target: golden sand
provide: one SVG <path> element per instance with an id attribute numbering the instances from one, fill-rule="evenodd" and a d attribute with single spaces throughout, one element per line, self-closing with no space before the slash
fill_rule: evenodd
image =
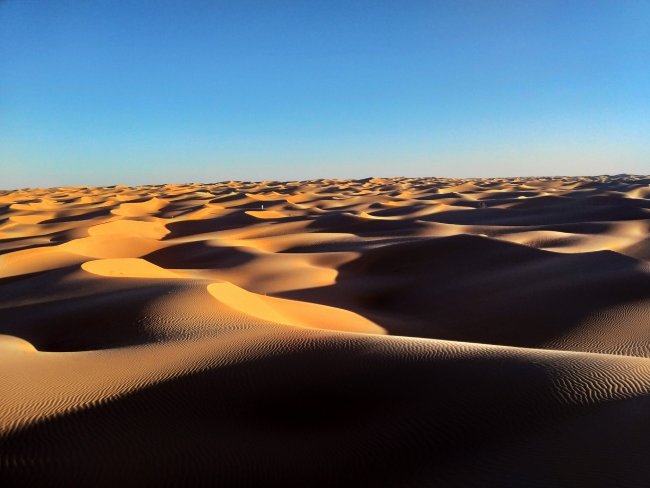
<path id="1" fill-rule="evenodd" d="M 650 417 L 650 177 L 474 179 L 400 178 L 290 182 L 239 182 L 131 187 L 25 189 L 0 193 L 0 486 L 470 486 L 650 486 L 650 437 L 646 432 Z"/>

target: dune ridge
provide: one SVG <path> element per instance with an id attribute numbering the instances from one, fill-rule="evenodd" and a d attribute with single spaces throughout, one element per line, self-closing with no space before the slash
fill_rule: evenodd
<path id="1" fill-rule="evenodd" d="M 244 182 L 0 190 L 0 486 L 271 486 L 649 486 L 650 403 L 650 176 L 617 176 L 468 179 L 418 178 Z"/>

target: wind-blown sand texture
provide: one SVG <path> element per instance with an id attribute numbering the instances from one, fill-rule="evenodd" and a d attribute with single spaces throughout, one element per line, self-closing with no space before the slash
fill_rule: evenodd
<path id="1" fill-rule="evenodd" d="M 30 189 L 0 193 L 0 486 L 347 486 L 650 487 L 650 178 L 624 175 L 613 177 L 487 179 L 459 180 L 419 178 L 200 184 L 130 187 Z"/>

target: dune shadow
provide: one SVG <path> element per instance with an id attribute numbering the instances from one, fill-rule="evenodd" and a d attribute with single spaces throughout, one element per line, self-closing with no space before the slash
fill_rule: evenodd
<path id="1" fill-rule="evenodd" d="M 569 332 L 590 317 L 601 311 L 650 299 L 650 274 L 640 268 L 637 260 L 609 251 L 574 254 L 562 254 L 539 250 L 525 246 L 471 235 L 459 235 L 397 243 L 366 250 L 361 257 L 340 267 L 335 286 L 282 293 L 283 297 L 331 305 L 335 303 L 370 319 L 388 330 L 389 334 L 525 347 L 538 347 Z M 616 350 L 617 344 L 603 344 L 602 348 Z"/>
<path id="2" fill-rule="evenodd" d="M 75 266 L 4 279 L 0 280 L 0 301 L 3 305 L 1 309 L 0 334 L 13 335 L 29 342 L 40 351 L 62 352 L 106 349 L 144 344 L 154 340 L 153 332 L 146 327 L 147 318 L 144 314 L 149 304 L 179 287 L 168 281 L 153 285 L 150 280 L 126 279 L 95 280 L 86 282 L 81 290 L 73 283 L 66 283 L 65 277 L 79 269 Z M 40 290 L 57 290 L 50 297 Z"/>
<path id="3" fill-rule="evenodd" d="M 40 224 L 51 224 L 69 222 L 73 222 L 82 221 L 93 218 L 111 215 L 111 208 L 103 208 L 100 209 L 77 215 L 58 217 L 42 221 Z"/>
<path id="4" fill-rule="evenodd" d="M 169 474 L 193 485 L 211 485 L 216 478 L 221 486 L 305 486 L 334 486 L 351 485 L 396 486 L 424 470 L 446 469 L 459 459 L 470 459 L 478 452 L 541 429 L 559 414 L 546 374 L 537 366 L 518 359 L 488 358 L 430 360 L 375 352 L 372 345 L 319 342 L 318 349 L 289 350 L 272 356 L 178 377 L 25 427 L 2 438 L 3 456 L 29 458 L 40 467 L 37 471 L 27 463 L 8 463 L 0 478 L 50 484 L 63 482 L 113 484 L 122 482 L 163 485 L 170 481 Z"/>
<path id="5" fill-rule="evenodd" d="M 237 267 L 252 261 L 256 257 L 252 254 L 235 247 L 225 246 L 215 246 L 203 241 L 184 243 L 169 246 L 153 252 L 142 258 L 162 268 L 181 269 L 221 269 Z"/>

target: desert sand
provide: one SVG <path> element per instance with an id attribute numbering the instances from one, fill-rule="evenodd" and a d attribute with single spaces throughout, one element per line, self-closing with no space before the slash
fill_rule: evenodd
<path id="1" fill-rule="evenodd" d="M 650 177 L 621 176 L 487 179 L 392 178 L 388 179 L 240 182 L 128 187 L 78 187 L 0 191 L 0 486 L 225 486 L 552 487 L 565 486 L 650 487 Z"/>

